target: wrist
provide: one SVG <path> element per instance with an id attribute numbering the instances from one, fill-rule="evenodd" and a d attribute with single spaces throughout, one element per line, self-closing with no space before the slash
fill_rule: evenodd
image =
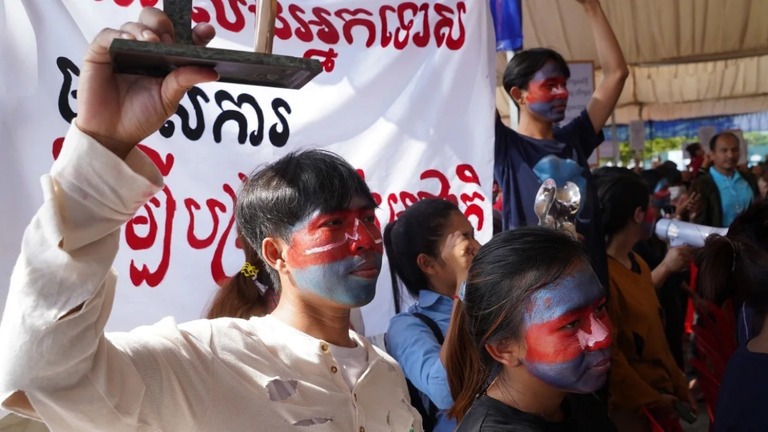
<path id="1" fill-rule="evenodd" d="M 127 144 L 114 139 L 108 136 L 92 131 L 87 125 L 83 126 L 81 121 L 80 123 L 77 118 L 73 119 L 75 127 L 83 133 L 91 138 L 123 160 L 126 158 L 136 144 Z"/>

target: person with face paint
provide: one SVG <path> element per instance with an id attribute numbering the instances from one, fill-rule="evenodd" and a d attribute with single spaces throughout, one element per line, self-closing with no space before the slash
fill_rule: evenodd
<path id="1" fill-rule="evenodd" d="M 407 379 L 419 391 L 425 430 L 452 432 L 456 426 L 455 420 L 448 418 L 448 410 L 453 403 L 442 359 L 447 345 L 441 342 L 449 332 L 451 314 L 458 288 L 464 280 L 471 260 L 480 246 L 474 237 L 474 228 L 454 203 L 440 199 L 424 199 L 411 206 L 384 229 L 384 241 L 390 268 L 395 303 L 398 313 L 402 295 L 400 287 L 402 283 L 410 296 L 418 301 L 405 312 L 399 313 L 391 319 L 385 338 L 387 350 L 399 363 Z M 439 338 L 434 333 L 431 325 L 437 325 L 439 332 Z"/>
<path id="2" fill-rule="evenodd" d="M 603 284 L 607 283 L 607 268 L 603 235 L 600 231 L 599 214 L 595 211 L 596 200 L 591 183 L 588 159 L 595 148 L 604 141 L 602 129 L 614 109 L 629 73 L 620 47 L 598 0 L 578 0 L 582 5 L 595 40 L 600 65 L 604 78 L 595 90 L 587 107 L 577 118 L 565 125 L 557 126 L 564 118 L 569 95 L 567 85 L 570 72 L 568 65 L 560 54 L 550 49 L 542 48 L 529 49 L 516 53 L 507 66 L 503 76 L 503 87 L 518 108 L 519 118 L 517 130 L 512 130 L 502 123 L 500 116 L 496 112 L 494 177 L 503 192 L 502 224 L 504 230 L 537 223 L 538 219 L 534 211 L 535 196 L 542 182 L 551 177 L 561 188 L 568 180 L 579 186 L 581 201 L 575 227 L 588 244 L 592 265 Z"/>
<path id="3" fill-rule="evenodd" d="M 144 8 L 138 22 L 124 24 L 120 30 L 102 29 L 90 46 L 83 63 L 78 92 L 78 115 L 67 135 L 62 152 L 43 182 L 45 202 L 26 230 L 0 327 L 0 400 L 2 408 L 45 421 L 52 430 L 166 431 L 366 431 L 421 431 L 421 417 L 410 404 L 403 373 L 392 358 L 349 329 L 350 309 L 367 304 L 373 298 L 383 253 L 382 238 L 374 219 L 375 202 L 368 188 L 355 169 L 337 155 L 316 149 L 290 153 L 254 172 L 239 191 L 235 212 L 237 224 L 245 240 L 259 255 L 282 298 L 271 315 L 246 319 L 225 318 L 178 324 L 171 318 L 127 333 L 105 334 L 104 329 L 112 305 L 117 276 L 111 267 L 118 248 L 121 226 L 163 187 L 161 172 L 136 145 L 158 129 L 175 110 L 186 90 L 199 83 L 216 80 L 214 69 L 182 66 L 163 78 L 114 74 L 108 48 L 115 38 L 172 43 L 174 26 L 165 14 L 155 8 Z M 213 37 L 213 26 L 201 23 L 193 31 L 195 41 L 203 45 Z"/>
<path id="4" fill-rule="evenodd" d="M 446 369 L 455 404 L 449 413 L 460 420 L 457 432 L 482 431 L 588 431 L 615 430 L 595 392 L 605 384 L 610 366 L 611 326 L 605 305 L 606 293 L 589 264 L 582 245 L 567 234 L 543 227 L 525 227 L 500 233 L 480 248 L 471 265 L 461 301 L 454 308 L 450 333 L 447 340 Z"/>
<path id="5" fill-rule="evenodd" d="M 650 268 L 643 259 L 632 251 L 636 243 L 651 236 L 656 218 L 653 209 L 649 206 L 650 189 L 635 173 L 612 173 L 596 177 L 597 192 L 603 220 L 603 228 L 607 237 L 610 285 L 609 292 L 608 313 L 615 326 L 615 334 L 611 357 L 612 365 L 609 379 L 610 401 L 610 414 L 620 431 L 651 431 L 652 420 L 662 425 L 666 431 L 682 430 L 676 408 L 679 401 L 691 411 L 687 382 L 677 365 L 666 340 L 660 305 L 655 290 Z"/>

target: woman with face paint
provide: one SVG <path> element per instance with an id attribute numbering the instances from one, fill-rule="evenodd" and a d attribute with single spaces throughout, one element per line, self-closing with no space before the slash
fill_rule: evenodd
<path id="1" fill-rule="evenodd" d="M 567 124 L 558 125 L 565 117 L 569 94 L 567 86 L 570 70 L 564 58 L 558 52 L 544 48 L 533 48 L 516 53 L 507 66 L 503 76 L 503 87 L 518 108 L 519 118 L 517 130 L 513 130 L 503 124 L 500 115 L 496 113 L 494 178 L 501 188 L 503 194 L 502 225 L 504 230 L 537 223 L 538 219 L 534 209 L 535 196 L 542 182 L 551 177 L 561 188 L 568 180 L 579 186 L 581 201 L 575 224 L 577 230 L 584 238 L 590 251 L 591 263 L 602 283 L 607 285 L 607 269 L 604 240 L 591 181 L 588 158 L 597 146 L 604 141 L 602 129 L 615 107 L 629 72 L 620 47 L 598 0 L 577 0 L 583 7 L 587 23 L 592 29 L 603 79 L 595 90 L 585 110 Z"/>
<path id="2" fill-rule="evenodd" d="M 650 193 L 648 186 L 636 174 L 628 172 L 610 173 L 595 178 L 608 248 L 610 285 L 608 312 L 615 327 L 615 335 L 611 358 L 612 364 L 609 380 L 610 395 L 610 415 L 620 431 L 651 431 L 652 419 L 669 431 L 681 430 L 678 414 L 678 405 L 682 402 L 687 410 L 691 410 L 686 379 L 677 365 L 666 341 L 660 306 L 655 290 L 650 268 L 642 258 L 631 251 L 635 243 L 651 236 L 656 216 L 649 205 Z"/>
<path id="3" fill-rule="evenodd" d="M 384 242 L 390 267 L 396 310 L 400 307 L 401 283 L 417 302 L 405 312 L 399 313 L 391 319 L 385 340 L 388 352 L 398 361 L 407 379 L 419 392 L 418 397 L 422 407 L 425 430 L 444 431 L 453 431 L 456 426 L 455 420 L 449 418 L 447 411 L 453 404 L 442 359 L 446 346 L 441 342 L 449 332 L 451 314 L 458 287 L 464 280 L 471 260 L 480 246 L 474 238 L 474 228 L 454 203 L 440 199 L 424 199 L 411 206 L 394 221 L 388 224 L 384 232 Z M 437 325 L 438 335 L 431 329 L 432 325 Z"/>
<path id="4" fill-rule="evenodd" d="M 589 264 L 582 245 L 568 235 L 545 227 L 525 227 L 498 234 L 477 253 L 470 268 L 462 301 L 454 308 L 451 331 L 447 341 L 446 369 L 455 404 L 449 413 L 462 421 L 456 431 L 549 431 L 553 430 L 582 431 L 614 430 L 601 401 L 593 393 L 605 384 L 610 364 L 610 324 L 605 305 L 605 292 Z"/>

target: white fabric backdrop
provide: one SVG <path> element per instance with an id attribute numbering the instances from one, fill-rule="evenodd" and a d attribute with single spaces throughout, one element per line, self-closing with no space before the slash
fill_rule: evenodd
<path id="1" fill-rule="evenodd" d="M 300 91 L 208 83 L 193 90 L 163 129 L 143 143 L 165 175 L 166 187 L 126 227 L 115 266 L 120 275 L 117 297 L 107 330 L 124 330 L 174 314 L 181 321 L 200 317 L 217 287 L 215 279 L 239 270 L 244 256 L 235 246 L 232 212 L 234 196 L 243 176 L 259 165 L 301 147 L 316 146 L 340 153 L 359 169 L 382 202 L 377 215 L 382 227 L 416 198 L 429 194 L 454 198 L 478 229 L 481 240 L 490 238 L 492 225 L 489 199 L 492 179 L 494 86 L 494 40 L 486 1 L 430 0 L 420 2 L 373 0 L 284 0 L 276 27 L 275 53 L 300 56 L 335 52 L 333 62 L 325 61 L 326 71 Z M 25 225 L 42 200 L 38 178 L 49 169 L 75 111 L 79 66 L 87 43 L 101 28 L 136 19 L 142 5 L 155 5 L 156 0 L 5 0 L 0 9 L 0 57 L 4 66 L 0 70 L 0 135 L 4 149 L 0 164 L 0 190 L 4 214 L 0 232 L 0 278 L 8 281 Z M 219 31 L 213 46 L 248 50 L 252 44 L 255 0 L 227 1 L 195 1 L 193 19 L 208 19 Z M 375 302 L 363 309 L 368 334 L 382 333 L 393 311 L 388 273 L 383 269 Z M 8 284 L 1 284 L 0 297 L 5 304 Z"/>

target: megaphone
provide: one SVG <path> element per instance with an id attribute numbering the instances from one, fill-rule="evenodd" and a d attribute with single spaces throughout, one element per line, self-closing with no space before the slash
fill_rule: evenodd
<path id="1" fill-rule="evenodd" d="M 673 219 L 661 219 L 656 223 L 655 230 L 656 235 L 664 240 L 668 240 L 671 246 L 675 246 L 688 245 L 694 247 L 699 247 L 703 246 L 706 240 L 710 235 L 715 234 L 724 236 L 728 233 L 728 228 L 720 228 L 684 222 Z"/>

